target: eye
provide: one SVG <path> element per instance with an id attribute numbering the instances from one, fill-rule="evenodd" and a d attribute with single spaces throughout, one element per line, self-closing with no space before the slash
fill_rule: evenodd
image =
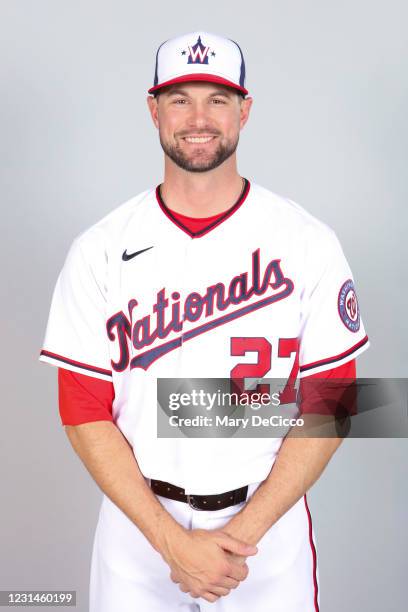
<path id="1" fill-rule="evenodd" d="M 225 101 L 223 99 L 219 98 L 214 98 L 212 99 L 213 103 L 218 104 L 225 104 Z"/>
<path id="2" fill-rule="evenodd" d="M 175 99 L 173 103 L 176 104 L 182 104 L 186 103 L 186 99 L 182 98 L 177 98 L 179 99 Z"/>

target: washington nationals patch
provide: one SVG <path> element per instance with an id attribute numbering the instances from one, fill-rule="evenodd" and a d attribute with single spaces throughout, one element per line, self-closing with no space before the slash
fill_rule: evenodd
<path id="1" fill-rule="evenodd" d="M 348 279 L 342 286 L 339 292 L 338 299 L 338 310 L 341 320 L 348 329 L 353 332 L 357 332 L 360 327 L 360 315 L 358 303 L 352 279 Z"/>

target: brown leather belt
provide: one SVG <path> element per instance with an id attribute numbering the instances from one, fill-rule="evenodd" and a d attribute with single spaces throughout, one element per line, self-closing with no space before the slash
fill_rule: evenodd
<path id="1" fill-rule="evenodd" d="M 169 483 L 152 479 L 150 483 L 151 488 L 154 493 L 163 497 L 187 503 L 192 509 L 199 510 L 220 510 L 243 502 L 247 499 L 248 485 L 235 490 L 215 495 L 195 495 L 185 494 L 185 490 Z"/>

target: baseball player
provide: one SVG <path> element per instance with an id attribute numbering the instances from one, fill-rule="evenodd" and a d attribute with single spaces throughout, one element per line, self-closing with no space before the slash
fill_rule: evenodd
<path id="1" fill-rule="evenodd" d="M 245 85 L 245 63 L 237 42 L 206 32 L 193 32 L 164 42 L 157 51 L 153 86 L 149 90 L 148 107 L 164 153 L 164 181 L 127 201 L 74 240 L 56 285 L 40 360 L 59 367 L 59 401 L 61 417 L 71 443 L 104 494 L 94 541 L 90 586 L 90 612 L 145 612 L 212 609 L 221 612 L 318 612 L 320 600 L 316 542 L 305 492 L 315 483 L 340 443 L 338 439 L 310 439 L 293 436 L 253 438 L 160 438 L 157 434 L 157 380 L 164 378 L 279 378 L 291 382 L 308 377 L 355 377 L 355 358 L 369 346 L 359 310 L 352 274 L 335 233 L 295 203 L 238 174 L 236 153 L 240 132 L 248 120 L 252 102 Z"/>

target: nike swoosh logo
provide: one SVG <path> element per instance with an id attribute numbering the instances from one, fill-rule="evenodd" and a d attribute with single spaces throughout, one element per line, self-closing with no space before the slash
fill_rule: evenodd
<path id="1" fill-rule="evenodd" d="M 127 253 L 127 250 L 124 251 L 122 255 L 122 260 L 124 261 L 128 261 L 139 255 L 144 252 L 149 250 L 154 247 L 152 246 L 135 252 L 130 254 Z"/>

